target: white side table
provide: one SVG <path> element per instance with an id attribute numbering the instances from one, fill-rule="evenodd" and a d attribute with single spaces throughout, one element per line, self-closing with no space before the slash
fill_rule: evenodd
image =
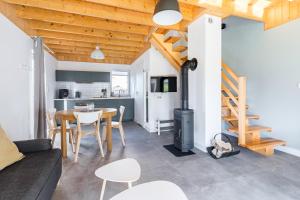
<path id="1" fill-rule="evenodd" d="M 109 200 L 188 200 L 188 199 L 180 187 L 173 183 L 166 181 L 155 181 L 142 184 L 141 184 L 126 190 L 118 194 Z"/>
<path id="2" fill-rule="evenodd" d="M 133 187 L 132 186 L 132 183 L 136 181 L 140 178 L 141 174 L 141 169 L 139 164 L 135 159 L 127 158 L 128 159 L 124 159 L 113 162 L 101 167 L 95 171 L 95 175 L 99 178 L 103 179 L 103 182 L 100 196 L 100 200 L 103 200 L 104 193 L 107 181 L 123 183 L 127 183 L 129 188 Z"/>

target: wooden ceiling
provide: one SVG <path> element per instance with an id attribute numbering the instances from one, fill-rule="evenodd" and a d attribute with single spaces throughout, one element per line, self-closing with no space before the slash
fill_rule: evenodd
<path id="1" fill-rule="evenodd" d="M 222 17 L 233 15 L 261 21 L 263 19 L 253 16 L 250 12 L 244 13 L 240 13 L 233 10 L 233 1 L 229 0 L 223 1 L 223 6 L 219 7 L 201 3 L 197 0 L 179 0 L 183 19 L 179 24 L 167 27 L 159 27 L 152 22 L 152 15 L 156 4 L 156 0 L 0 0 L 0 11 L 30 36 L 40 36 L 44 38 L 44 42 L 51 52 L 58 60 L 67 61 L 102 62 L 107 63 L 130 64 L 149 47 L 149 40 L 153 31 L 172 30 L 186 31 L 187 25 L 200 15 L 207 13 L 216 15 Z M 90 58 L 90 54 L 95 48 L 98 44 L 105 54 L 105 60 L 99 61 Z"/>

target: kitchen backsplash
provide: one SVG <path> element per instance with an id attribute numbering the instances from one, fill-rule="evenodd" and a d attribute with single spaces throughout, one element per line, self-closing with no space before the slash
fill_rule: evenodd
<path id="1" fill-rule="evenodd" d="M 75 96 L 75 92 L 77 91 L 81 92 L 81 98 L 85 98 L 102 97 L 103 95 L 101 91 L 103 90 L 101 89 L 106 89 L 107 91 L 107 97 L 110 97 L 111 91 L 111 86 L 109 82 L 103 82 L 87 83 L 83 83 L 67 82 L 57 81 L 56 84 L 56 95 L 58 98 L 58 90 L 61 89 L 68 89 L 69 91 L 69 98 L 74 98 Z"/>

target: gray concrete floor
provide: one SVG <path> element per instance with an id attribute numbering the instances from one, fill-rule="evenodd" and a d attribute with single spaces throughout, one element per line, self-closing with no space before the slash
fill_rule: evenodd
<path id="1" fill-rule="evenodd" d="M 195 150 L 196 154 L 190 156 L 178 158 L 173 155 L 163 148 L 163 145 L 172 143 L 172 133 L 164 133 L 160 136 L 149 133 L 134 123 L 130 123 L 125 123 L 125 129 L 127 146 L 123 149 L 118 132 L 115 130 L 113 136 L 113 152 L 110 154 L 106 154 L 105 158 L 100 158 L 96 140 L 92 137 L 88 137 L 82 140 L 78 163 L 73 163 L 73 154 L 69 151 L 69 157 L 63 163 L 63 172 L 60 183 L 53 197 L 54 200 L 90 200 L 99 199 L 100 192 L 102 181 L 95 177 L 94 171 L 99 167 L 113 161 L 128 157 L 137 159 L 141 166 L 142 170 L 141 178 L 136 184 L 157 180 L 167 180 L 175 183 L 181 187 L 190 200 L 290 200 L 300 200 L 300 159 L 284 153 L 278 152 L 272 157 L 264 157 L 243 148 L 239 155 L 232 157 L 218 160 L 214 160 L 205 153 Z M 127 185 L 115 183 L 108 183 L 104 199 L 108 199 L 120 192 L 126 189 Z"/>

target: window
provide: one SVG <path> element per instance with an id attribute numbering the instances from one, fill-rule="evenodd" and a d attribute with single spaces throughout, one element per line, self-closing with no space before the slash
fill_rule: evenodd
<path id="1" fill-rule="evenodd" d="M 112 95 L 115 96 L 129 96 L 129 72 L 119 71 L 113 71 L 112 74 Z"/>

